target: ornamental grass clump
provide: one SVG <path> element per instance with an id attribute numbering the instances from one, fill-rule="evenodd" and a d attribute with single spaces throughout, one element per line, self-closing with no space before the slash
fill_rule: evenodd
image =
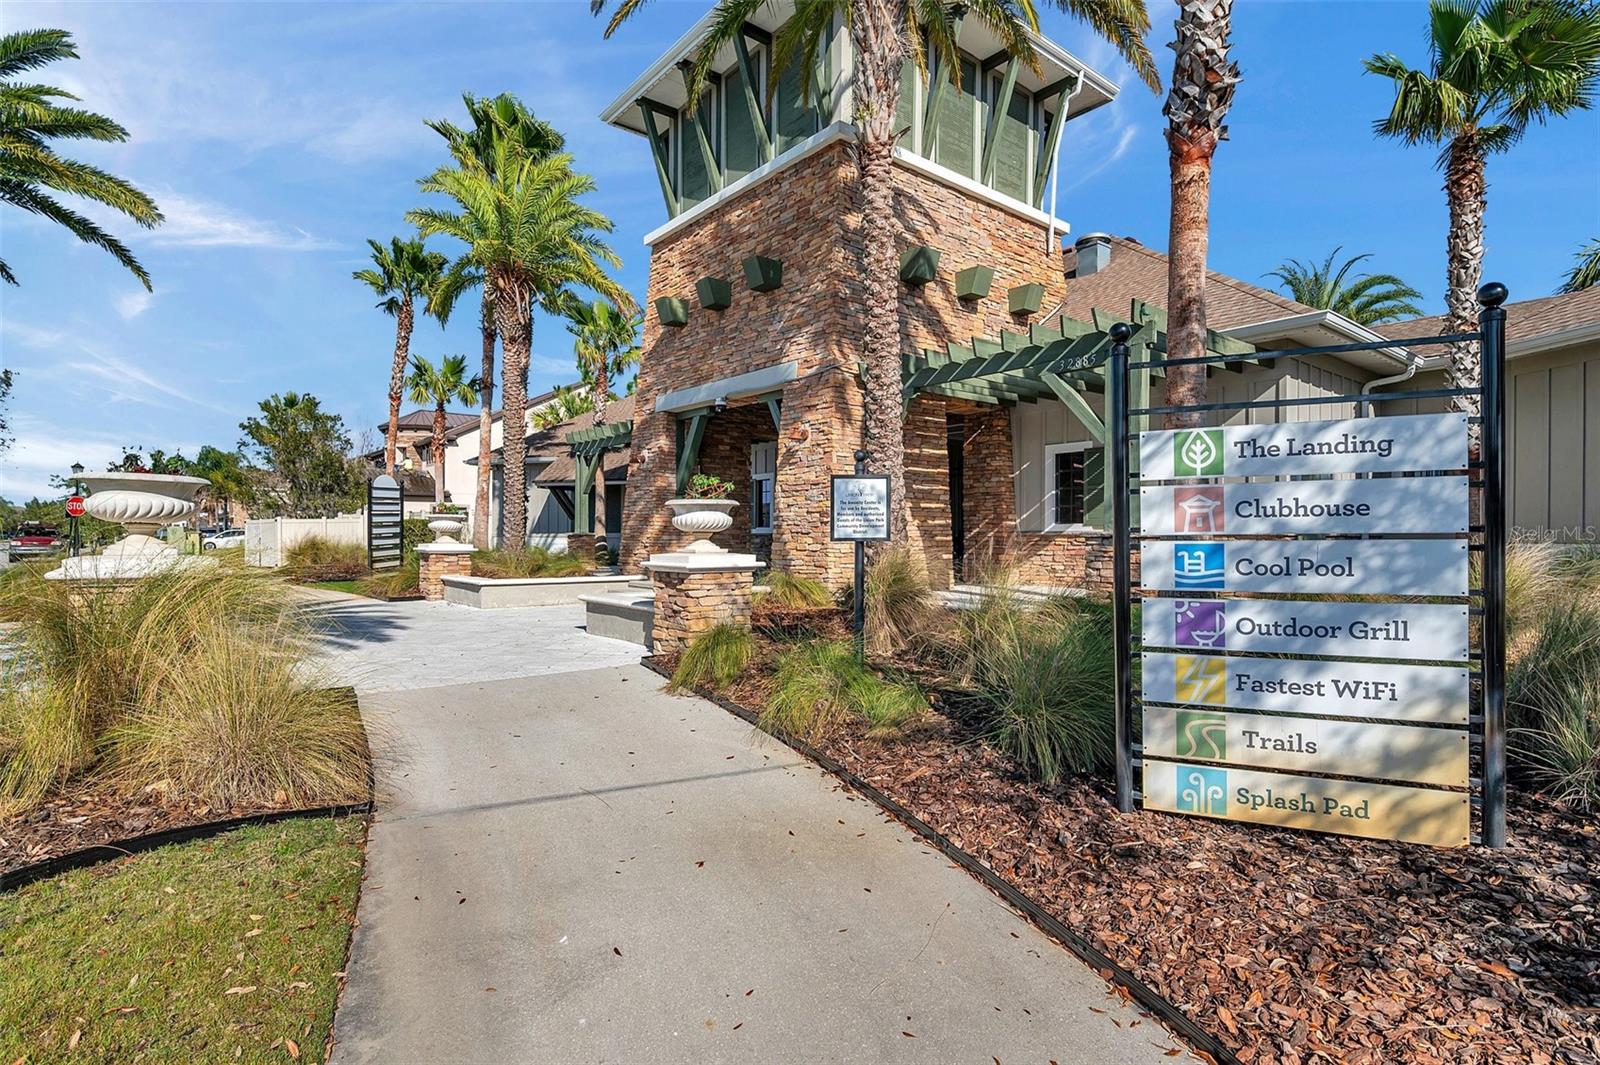
<path id="1" fill-rule="evenodd" d="M 761 605 L 785 609 L 822 609 L 835 607 L 835 601 L 832 592 L 821 582 L 814 579 L 794 575 L 782 570 L 773 570 L 766 575 L 758 592 L 757 600 Z"/>
<path id="2" fill-rule="evenodd" d="M 521 548 L 500 548 L 476 552 L 471 555 L 472 576 L 498 579 L 583 576 L 592 573 L 594 566 L 592 562 L 572 553 L 555 553 L 541 546 L 530 546 Z"/>
<path id="3" fill-rule="evenodd" d="M 285 549 L 281 574 L 290 580 L 301 583 L 354 580 L 367 576 L 370 572 L 366 546 L 361 543 L 335 542 L 322 537 L 308 537 Z"/>
<path id="4" fill-rule="evenodd" d="M 1012 590 L 1003 586 L 987 594 L 959 619 L 961 668 L 967 685 L 984 697 L 988 705 L 979 724 L 987 740 L 1036 780 L 1050 784 L 1069 773 L 1094 771 L 1110 763 L 1115 729 L 1113 703 L 1114 649 L 1111 619 L 1106 607 L 1062 597 L 1034 603 L 1024 601 Z"/>
<path id="5" fill-rule="evenodd" d="M 412 553 L 400 566 L 393 569 L 377 571 L 358 582 L 360 594 L 382 599 L 396 599 L 420 596 L 420 558 Z"/>
<path id="6" fill-rule="evenodd" d="M 272 804 L 279 792 L 318 803 L 357 800 L 365 786 L 366 758 L 358 715 L 350 704 L 334 715 L 306 670 L 315 633 L 309 618 L 283 583 L 241 566 L 219 564 L 164 572 L 106 589 L 85 588 L 31 574 L 6 583 L 1 595 L 8 615 L 19 619 L 0 650 L 5 672 L 0 697 L 0 810 L 27 809 L 58 788 L 81 782 L 135 790 L 161 783 L 174 796 L 220 805 L 238 802 Z M 158 753 L 181 735 L 188 764 L 221 767 L 190 772 Z M 151 766 L 170 765 L 158 778 L 141 776 Z"/>
<path id="7" fill-rule="evenodd" d="M 866 651 L 873 656 L 880 658 L 896 654 L 923 642 L 939 609 L 928 583 L 925 568 L 920 559 L 905 547 L 894 546 L 883 549 L 867 569 L 864 582 Z"/>
<path id="8" fill-rule="evenodd" d="M 884 679 L 857 657 L 850 642 L 818 640 L 802 644 L 781 655 L 776 666 L 773 692 L 757 723 L 767 731 L 810 739 L 818 738 L 853 714 L 867 722 L 869 734 L 888 735 L 903 731 L 927 712 L 927 703 L 921 692 L 911 685 Z"/>
<path id="9" fill-rule="evenodd" d="M 681 691 L 704 687 L 724 688 L 736 678 L 754 655 L 755 641 L 750 631 L 735 624 L 719 624 L 696 637 L 685 650 L 671 679 L 670 690 Z"/>
<path id="10" fill-rule="evenodd" d="M 1570 582 L 1554 592 L 1540 613 L 1510 630 L 1510 642 L 1516 650 L 1506 676 L 1507 717 L 1511 726 L 1509 752 L 1512 768 L 1547 797 L 1585 811 L 1600 809 L 1600 595 Z"/>

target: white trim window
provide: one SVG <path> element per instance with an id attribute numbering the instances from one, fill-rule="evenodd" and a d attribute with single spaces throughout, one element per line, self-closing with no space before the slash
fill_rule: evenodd
<path id="1" fill-rule="evenodd" d="M 751 505 L 750 510 L 751 532 L 757 534 L 771 534 L 774 500 L 776 455 L 777 442 L 771 441 L 751 445 Z"/>
<path id="2" fill-rule="evenodd" d="M 1091 441 L 1076 441 L 1045 446 L 1045 488 L 1044 495 L 1045 533 L 1088 531 L 1095 528 L 1087 523 L 1087 517 L 1093 507 L 1091 468 L 1103 454 L 1103 448 Z"/>

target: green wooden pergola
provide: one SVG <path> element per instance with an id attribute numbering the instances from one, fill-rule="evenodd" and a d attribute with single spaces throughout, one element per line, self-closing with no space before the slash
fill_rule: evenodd
<path id="1" fill-rule="evenodd" d="M 575 464 L 574 491 L 571 508 L 575 532 L 588 532 L 595 522 L 591 495 L 598 470 L 607 451 L 615 449 L 625 449 L 631 445 L 633 422 L 630 420 L 570 431 L 566 436 Z"/>
<path id="2" fill-rule="evenodd" d="M 1090 508 L 1089 524 L 1101 525 L 1110 504 L 1104 493 L 1103 450 L 1108 432 L 1103 418 L 1095 412 L 1087 396 L 1106 393 L 1106 365 L 1111 344 L 1108 331 L 1117 321 L 1126 321 L 1136 329 L 1129 342 L 1132 363 L 1159 362 L 1167 353 L 1166 312 L 1135 298 L 1126 317 L 1095 309 L 1089 323 L 1063 316 L 1051 324 L 1031 326 L 1026 333 L 1003 331 L 998 339 L 974 337 L 968 344 L 949 343 L 944 350 L 930 349 L 902 358 L 902 401 L 905 408 L 921 393 L 992 405 L 1012 405 L 1050 399 L 1061 401 L 1102 449 L 1085 470 L 1086 494 L 1097 502 Z M 1207 371 L 1243 373 L 1247 366 L 1272 364 L 1252 345 L 1208 330 L 1207 345 L 1212 354 L 1239 356 Z M 1149 407 L 1151 381 L 1166 374 L 1157 366 L 1129 371 L 1129 403 L 1132 408 Z M 1149 416 L 1135 416 L 1129 424 L 1134 433 L 1149 428 Z"/>

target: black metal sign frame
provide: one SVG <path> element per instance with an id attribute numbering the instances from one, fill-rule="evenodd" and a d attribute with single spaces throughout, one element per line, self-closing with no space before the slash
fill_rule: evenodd
<path id="1" fill-rule="evenodd" d="M 402 489 L 392 476 L 382 474 L 368 483 L 367 500 L 367 545 L 369 569 L 386 570 L 399 568 L 402 564 L 403 512 Z"/>
<path id="2" fill-rule="evenodd" d="M 1480 586 L 1467 588 L 1468 611 L 1479 621 L 1477 647 L 1468 655 L 1478 663 L 1477 713 L 1468 713 L 1469 753 L 1478 755 L 1479 773 L 1467 778 L 1478 830 L 1471 841 L 1496 848 L 1505 846 L 1505 550 L 1508 532 L 1505 503 L 1506 458 L 1504 428 L 1506 286 L 1493 282 L 1479 288 L 1479 330 L 1465 333 L 1263 352 L 1273 358 L 1301 357 L 1448 344 L 1478 343 L 1481 356 L 1481 387 L 1383 392 L 1381 400 L 1476 397 L 1480 413 L 1468 420 L 1480 426 L 1478 457 L 1468 456 L 1468 476 L 1479 503 L 1468 531 L 1469 551 L 1480 553 Z M 1128 370 L 1237 361 L 1238 355 L 1215 355 L 1169 360 L 1130 362 L 1131 325 L 1120 323 L 1110 328 L 1107 395 L 1109 450 L 1107 480 L 1111 487 L 1114 561 L 1113 610 L 1115 653 L 1116 781 L 1119 810 L 1130 813 L 1141 796 L 1133 774 L 1143 766 L 1143 748 L 1134 740 L 1136 698 L 1133 681 L 1135 660 L 1133 542 L 1139 531 L 1132 526 L 1131 498 L 1140 488 L 1130 469 L 1130 449 L 1138 446 L 1138 436 L 1130 428 L 1133 419 L 1179 413 L 1209 413 L 1341 403 L 1372 404 L 1373 394 L 1209 403 L 1185 406 L 1129 407 Z"/>

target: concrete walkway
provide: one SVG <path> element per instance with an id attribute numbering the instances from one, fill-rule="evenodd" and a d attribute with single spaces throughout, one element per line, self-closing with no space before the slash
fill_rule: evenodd
<path id="1" fill-rule="evenodd" d="M 607 659 L 611 642 L 569 633 L 555 646 L 522 648 L 536 672 L 514 679 L 402 690 L 366 687 L 360 701 L 376 736 L 380 790 L 347 985 L 335 1025 L 335 1063 L 670 1062 L 1167 1062 L 1172 1040 L 1159 1025 L 1117 1000 L 1098 977 L 871 804 L 852 798 L 806 761 L 708 702 L 662 693 L 660 678 L 636 664 L 560 673 L 544 668 L 579 649 Z M 398 662 L 431 657 L 404 635 L 371 652 L 348 646 L 335 652 L 392 676 Z M 548 634 L 564 624 L 546 610 L 528 630 Z M 406 631 L 431 631 L 432 618 L 420 611 Z M 497 624 L 540 611 L 493 611 Z M 470 625 L 468 608 L 441 608 Z"/>

